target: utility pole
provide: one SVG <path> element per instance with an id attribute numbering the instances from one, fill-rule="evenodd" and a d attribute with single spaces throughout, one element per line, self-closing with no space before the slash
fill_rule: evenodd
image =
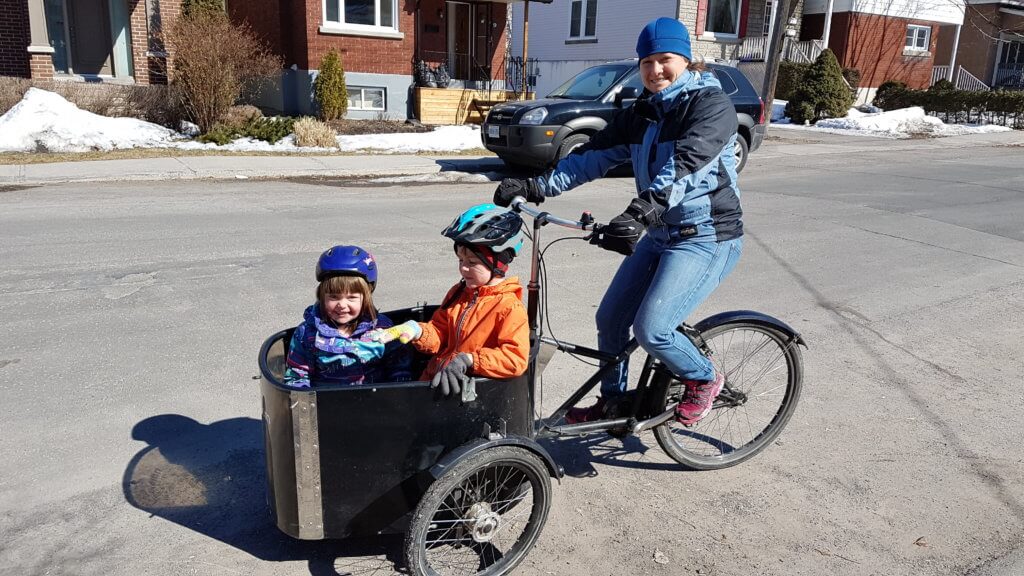
<path id="1" fill-rule="evenodd" d="M 530 0 L 526 0 L 524 3 L 523 30 L 522 64 L 521 69 L 522 99 L 526 100 L 528 92 L 527 77 L 528 66 L 527 63 L 527 57 L 529 9 Z"/>
<path id="2" fill-rule="evenodd" d="M 779 63 L 781 59 L 782 44 L 786 33 L 786 28 L 785 24 L 788 20 L 792 0 L 774 0 L 780 4 L 778 9 L 775 13 L 775 19 L 771 27 L 771 35 L 765 64 L 766 68 L 761 96 L 765 107 L 766 125 L 770 125 L 772 106 L 778 73 Z"/>

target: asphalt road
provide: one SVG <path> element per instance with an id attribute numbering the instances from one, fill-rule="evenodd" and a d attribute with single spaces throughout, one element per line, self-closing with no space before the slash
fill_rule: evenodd
<path id="1" fill-rule="evenodd" d="M 804 397 L 778 443 L 752 461 L 717 473 L 678 472 L 649 435 L 621 442 L 600 435 L 550 446 L 569 475 L 557 486 L 547 527 L 521 574 L 1007 575 L 1024 573 L 1024 447 L 1021 443 L 1024 364 L 1024 148 L 1001 146 L 893 150 L 891 142 L 837 137 L 828 146 L 793 155 L 773 140 L 752 157 L 741 181 L 747 233 L 743 257 L 733 277 L 699 310 L 699 316 L 734 308 L 756 309 L 777 316 L 801 331 L 807 342 Z M 392 574 L 398 543 L 395 539 L 299 543 L 271 526 L 265 502 L 256 354 L 264 337 L 298 322 L 314 291 L 313 267 L 319 251 L 335 243 L 359 243 L 374 252 L 382 266 L 377 302 L 384 309 L 437 301 L 457 278 L 451 247 L 438 233 L 461 208 L 489 198 L 493 184 L 373 186 L 306 180 L 70 184 L 0 191 L 0 520 L 2 573 L 15 575 Z M 579 243 L 562 242 L 547 252 L 551 316 L 555 336 L 592 346 L 593 313 L 618 257 Z M 622 209 L 632 192 L 629 180 L 594 182 L 544 206 L 570 217 L 587 208 L 604 221 Z M 547 406 L 581 382 L 587 368 L 558 357 L 545 374 Z"/>

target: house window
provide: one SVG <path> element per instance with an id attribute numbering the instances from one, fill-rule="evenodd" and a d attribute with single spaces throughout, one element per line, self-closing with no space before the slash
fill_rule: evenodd
<path id="1" fill-rule="evenodd" d="M 914 51 L 929 51 L 931 28 L 927 26 L 913 25 L 908 25 L 906 35 L 905 46 L 905 50 Z"/>
<path id="2" fill-rule="evenodd" d="M 349 101 L 348 108 L 352 110 L 382 111 L 386 109 L 385 93 L 385 89 L 380 87 L 372 87 L 351 86 L 347 87 Z"/>
<path id="3" fill-rule="evenodd" d="M 734 37 L 739 36 L 740 15 L 740 0 L 708 0 L 704 32 L 715 36 Z"/>
<path id="4" fill-rule="evenodd" d="M 773 4 L 772 0 L 767 0 L 765 6 L 763 22 L 763 36 L 769 36 L 771 31 L 772 21 L 772 8 Z"/>
<path id="5" fill-rule="evenodd" d="M 348 27 L 397 29 L 395 14 L 396 14 L 396 0 L 324 0 L 324 25 L 338 25 Z"/>
<path id="6" fill-rule="evenodd" d="M 570 4 L 570 23 L 569 38 L 596 38 L 597 0 L 573 0 Z"/>

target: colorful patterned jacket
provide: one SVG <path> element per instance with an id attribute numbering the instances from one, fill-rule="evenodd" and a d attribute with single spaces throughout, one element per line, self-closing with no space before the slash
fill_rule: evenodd
<path id="1" fill-rule="evenodd" d="M 291 339 L 286 361 L 285 382 L 289 386 L 302 388 L 325 384 L 354 384 L 411 380 L 411 351 L 396 341 L 386 345 L 365 339 L 366 333 L 375 328 L 389 328 L 394 324 L 384 314 L 378 314 L 375 324 L 366 315 L 360 320 L 352 334 L 346 337 L 321 318 L 318 304 L 313 304 L 305 310 L 303 323 L 296 328 Z"/>

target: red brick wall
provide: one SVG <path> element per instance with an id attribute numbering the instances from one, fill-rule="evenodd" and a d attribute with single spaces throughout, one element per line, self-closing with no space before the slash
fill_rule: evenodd
<path id="1" fill-rule="evenodd" d="M 914 20 L 870 14 L 842 12 L 833 14 L 829 43 L 841 66 L 859 69 L 861 74 L 860 87 L 877 87 L 886 80 L 900 80 L 912 88 L 926 88 L 930 83 L 939 26 L 929 21 Z M 928 55 L 904 55 L 907 24 L 930 26 L 932 30 Z M 820 38 L 823 30 L 824 14 L 804 15 L 800 39 Z"/>
<path id="2" fill-rule="evenodd" d="M 0 76 L 6 76 L 29 77 L 30 72 L 28 47 L 31 41 L 29 27 L 28 9 L 26 0 L 0 0 Z"/>
<path id="3" fill-rule="evenodd" d="M 233 22 L 246 24 L 268 47 L 272 53 L 285 56 L 284 44 L 282 40 L 282 27 L 287 27 L 288 22 L 282 22 L 282 2 L 278 0 L 234 0 L 227 3 L 228 14 Z"/>
<path id="4" fill-rule="evenodd" d="M 306 32 L 308 39 L 306 54 L 308 69 L 316 69 L 324 55 L 332 48 L 337 50 L 341 56 L 343 65 L 346 71 L 387 74 L 411 74 L 415 32 L 415 2 L 411 0 L 399 2 L 398 13 L 398 30 L 405 35 L 401 40 L 382 38 L 319 33 L 319 29 L 322 23 L 322 3 L 318 0 L 306 0 Z"/>

